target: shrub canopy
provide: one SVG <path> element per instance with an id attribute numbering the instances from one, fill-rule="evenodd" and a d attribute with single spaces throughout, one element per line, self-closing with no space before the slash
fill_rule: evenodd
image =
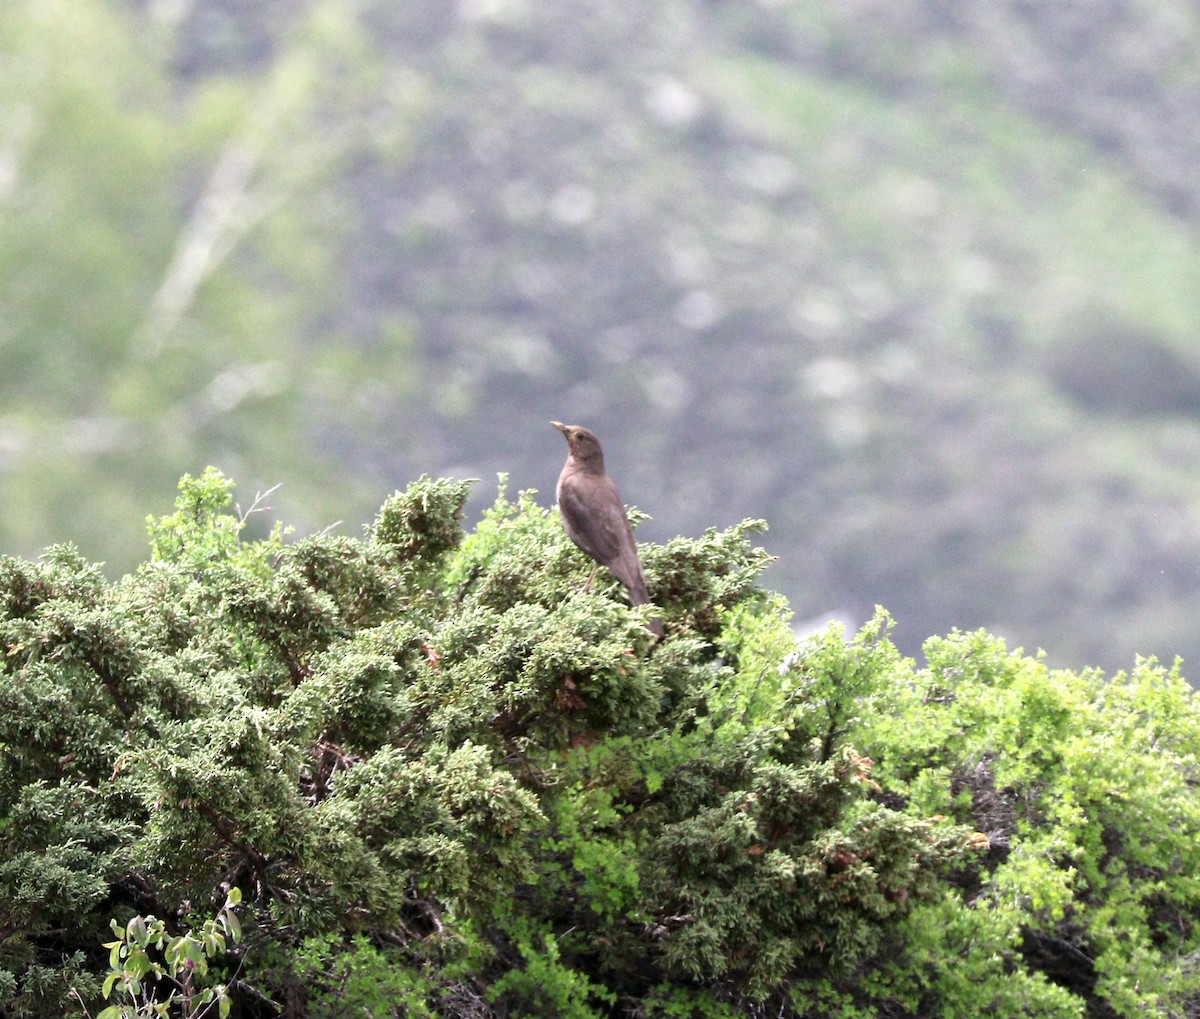
<path id="1" fill-rule="evenodd" d="M 388 500 L 365 537 L 246 540 L 227 478 L 213 470 L 182 480 L 175 513 L 150 520 L 151 558 L 115 584 L 68 546 L 51 547 L 37 562 L 0 559 L 0 743 L 0 1016 L 54 1017 L 102 1003 L 109 926 L 152 916 L 169 935 L 196 929 L 239 897 L 240 940 L 212 965 L 241 1016 L 853 1016 L 1046 1016 L 1196 1014 L 1200 823 L 1195 793 L 1200 711 L 1178 672 L 1145 660 L 1129 675 L 1055 672 L 980 632 L 929 641 L 923 668 L 895 652 L 883 611 L 850 640 L 836 628 L 798 642 L 785 604 L 758 585 L 767 556 L 751 542 L 759 522 L 641 549 L 655 607 L 629 608 L 616 581 L 582 557 L 530 493 L 500 498 L 470 535 L 459 524 L 469 483 L 423 478 Z M 657 644 L 643 623 L 661 613 L 668 636 Z"/>

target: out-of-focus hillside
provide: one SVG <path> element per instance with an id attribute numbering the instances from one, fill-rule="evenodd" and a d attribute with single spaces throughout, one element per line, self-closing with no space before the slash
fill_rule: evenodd
<path id="1" fill-rule="evenodd" d="M 530 3 L 525 0 L 318 0 L 260 3 L 9 0 L 0 13 L 0 548 L 25 554 L 67 538 L 118 572 L 143 556 L 142 515 L 169 504 L 177 475 L 214 461 L 240 481 L 243 504 L 271 484 L 279 516 L 355 530 L 385 493 L 423 472 L 482 477 L 481 503 L 501 470 L 549 502 L 564 449 L 548 418 L 585 422 L 600 432 L 625 498 L 652 514 L 640 536 L 657 540 L 758 515 L 771 521 L 772 582 L 803 615 L 889 606 L 909 651 L 927 634 L 983 624 L 1065 663 L 1127 667 L 1137 652 L 1200 661 L 1193 620 L 1200 608 L 1200 79 L 1198 15 L 1182 0 L 1094 0 L 1034 6 L 1014 0 L 803 2 Z"/>

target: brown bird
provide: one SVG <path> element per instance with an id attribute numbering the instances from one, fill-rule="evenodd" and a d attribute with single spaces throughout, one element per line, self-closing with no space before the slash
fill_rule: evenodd
<path id="1" fill-rule="evenodd" d="M 552 421 L 552 425 L 563 433 L 568 443 L 569 455 L 558 479 L 556 493 L 564 528 L 571 541 L 600 565 L 607 567 L 626 587 L 633 605 L 647 604 L 650 600 L 632 529 L 615 485 L 606 473 L 602 448 L 595 434 L 586 428 Z M 661 621 L 655 617 L 646 626 L 661 639 L 664 633 Z"/>

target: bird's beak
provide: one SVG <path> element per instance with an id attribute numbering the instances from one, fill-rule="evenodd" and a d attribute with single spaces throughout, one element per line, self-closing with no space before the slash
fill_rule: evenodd
<path id="1" fill-rule="evenodd" d="M 568 427 L 562 423 L 557 421 L 551 421 L 550 423 L 557 429 L 562 432 L 566 432 Z"/>

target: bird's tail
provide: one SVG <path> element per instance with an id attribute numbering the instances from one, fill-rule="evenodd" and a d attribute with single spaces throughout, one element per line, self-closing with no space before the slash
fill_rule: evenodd
<path id="1" fill-rule="evenodd" d="M 635 606 L 651 603 L 644 581 L 636 583 L 627 587 L 631 604 Z M 648 629 L 660 640 L 664 637 L 664 628 L 660 618 L 654 616 L 646 624 Z"/>

